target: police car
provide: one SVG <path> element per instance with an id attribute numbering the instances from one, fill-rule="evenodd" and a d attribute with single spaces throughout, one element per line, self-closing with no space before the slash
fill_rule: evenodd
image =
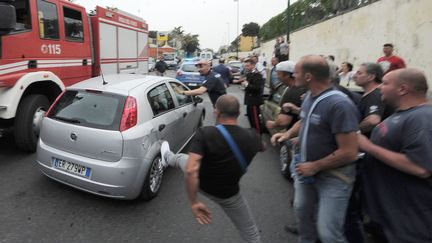
<path id="1" fill-rule="evenodd" d="M 205 79 L 205 77 L 200 75 L 196 66 L 195 66 L 197 62 L 197 59 L 185 59 L 180 66 L 178 70 L 176 75 L 176 79 L 180 81 L 192 89 L 200 87 Z"/>

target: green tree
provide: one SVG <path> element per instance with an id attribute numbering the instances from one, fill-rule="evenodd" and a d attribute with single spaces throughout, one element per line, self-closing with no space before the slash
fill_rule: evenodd
<path id="1" fill-rule="evenodd" d="M 157 38 L 157 31 L 150 30 L 149 33 L 148 37 L 151 38 Z"/>
<path id="2" fill-rule="evenodd" d="M 184 31 L 182 26 L 177 26 L 179 27 L 176 27 L 172 30 L 169 32 L 168 37 L 168 42 L 171 43 L 171 47 L 172 45 L 175 49 L 177 45 L 177 43 L 182 43 L 182 41 L 184 37 Z"/>
<path id="3" fill-rule="evenodd" d="M 254 37 L 256 37 L 259 35 L 260 29 L 260 25 L 254 22 L 249 22 L 251 23 L 245 24 L 243 25 L 242 30 L 242 35 L 246 37 L 253 37 L 251 38 L 252 44 L 252 48 L 254 48 Z"/>
<path id="4" fill-rule="evenodd" d="M 199 38 L 198 40 L 199 35 L 193 35 L 189 33 L 185 35 L 182 41 L 182 48 L 186 53 L 187 56 L 192 56 L 193 53 L 199 49 Z"/>

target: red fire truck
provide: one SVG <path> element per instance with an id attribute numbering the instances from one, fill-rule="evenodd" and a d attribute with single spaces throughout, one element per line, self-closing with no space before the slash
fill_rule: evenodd
<path id="1" fill-rule="evenodd" d="M 148 25 L 143 19 L 116 9 L 107 9 L 99 7 L 87 14 L 85 8 L 64 0 L 0 0 L 0 135 L 7 129 L 12 130 L 18 147 L 23 150 L 31 152 L 35 151 L 41 122 L 47 109 L 65 87 L 95 76 L 113 73 L 147 73 L 148 65 Z"/>

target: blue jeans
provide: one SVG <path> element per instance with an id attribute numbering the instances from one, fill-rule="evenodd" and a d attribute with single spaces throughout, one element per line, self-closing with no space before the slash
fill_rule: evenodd
<path id="1" fill-rule="evenodd" d="M 294 208 L 298 223 L 299 239 L 299 243 L 315 243 L 318 239 L 323 243 L 348 243 L 344 233 L 344 227 L 346 212 L 352 189 L 352 185 L 345 182 L 325 172 L 321 172 L 315 176 L 315 183 L 310 184 L 302 183 L 296 178 L 294 178 L 295 195 L 294 198 Z M 350 174 L 354 171 L 349 171 L 351 179 L 354 175 Z"/>

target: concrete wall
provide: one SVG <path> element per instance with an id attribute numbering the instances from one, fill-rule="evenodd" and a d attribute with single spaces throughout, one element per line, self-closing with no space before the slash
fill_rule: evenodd
<path id="1" fill-rule="evenodd" d="M 432 84 L 432 5 L 432 0 L 382 0 L 377 2 L 328 20 L 291 33 L 291 49 L 290 58 L 295 60 L 306 54 L 314 54 L 335 55 L 337 65 L 344 61 L 349 61 L 356 67 L 364 61 L 376 61 L 382 54 L 382 44 L 389 42 L 395 44 L 395 54 L 402 57 L 409 67 L 414 67 L 425 71 L 430 85 Z M 271 40 L 268 45 L 275 44 Z M 263 45 L 264 49 L 268 49 L 267 45 Z"/>

